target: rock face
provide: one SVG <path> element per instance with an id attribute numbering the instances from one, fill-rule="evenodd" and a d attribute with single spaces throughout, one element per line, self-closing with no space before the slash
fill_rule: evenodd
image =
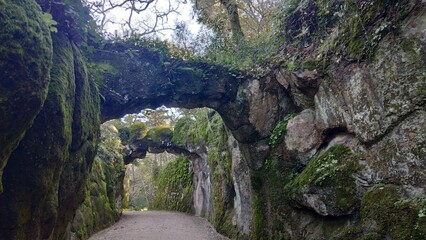
<path id="1" fill-rule="evenodd" d="M 0 130 L 1 134 L 0 139 L 0 180 L 4 168 L 10 155 L 15 149 L 25 134 L 26 130 L 30 128 L 34 119 L 39 112 L 43 104 L 46 97 L 50 76 L 49 74 L 52 64 L 51 60 L 52 56 L 51 40 L 48 27 L 44 22 L 43 17 L 39 8 L 35 2 L 30 1 L 0 1 L 0 21 L 3 23 L 0 31 L 0 40 L 2 43 L 0 47 L 0 70 L 1 74 L 0 93 L 0 115 L 1 123 Z M 3 189 L 1 181 L 0 183 L 0 195 Z"/>
<path id="2" fill-rule="evenodd" d="M 85 194 L 84 201 L 75 212 L 69 232 L 66 237 L 68 239 L 85 239 L 93 233 L 114 223 L 120 218 L 123 206 L 122 205 L 124 194 L 123 183 L 125 172 L 122 153 L 123 146 L 119 138 L 117 129 L 110 123 L 101 124 L 101 137 L 97 154 L 94 160 L 90 174 L 85 184 Z"/>
<path id="3" fill-rule="evenodd" d="M 424 172 L 426 167 L 423 154 L 425 150 L 424 135 L 425 83 L 425 5 L 417 1 L 405 1 L 405 9 L 399 8 L 399 16 L 389 14 L 400 6 L 391 4 L 378 12 L 376 3 L 370 2 L 370 7 L 360 6 L 361 11 L 374 16 L 380 12 L 384 15 L 373 21 L 366 16 L 361 20 L 371 24 L 367 30 L 378 36 L 368 40 L 371 45 L 360 48 L 371 52 L 359 52 L 362 56 L 356 61 L 351 61 L 355 54 L 337 41 L 353 41 L 353 39 L 335 39 L 343 36 L 327 35 L 320 41 L 311 36 L 312 46 L 298 54 L 299 69 L 293 72 L 283 69 L 276 71 L 276 79 L 290 94 L 296 105 L 305 109 L 288 122 L 283 142 L 272 149 L 270 161 L 256 172 L 253 181 L 264 195 L 261 203 L 255 206 L 268 214 L 259 217 L 254 213 L 252 235 L 259 237 L 268 233 L 269 238 L 310 239 L 325 239 L 404 238 L 422 239 L 426 236 L 423 214 L 415 216 L 414 212 L 423 213 L 425 199 Z M 293 23 L 308 15 L 320 21 L 327 16 L 317 14 L 315 6 L 325 8 L 319 2 L 303 1 L 289 18 Z M 380 35 L 377 27 L 386 25 L 384 21 L 392 22 L 399 31 Z M 346 22 L 354 21 L 349 17 L 330 28 L 331 32 L 345 32 Z M 259 231 L 258 220 L 269 223 L 268 229 L 282 228 L 277 231 Z M 324 56 L 322 50 L 330 48 L 341 51 L 335 57 Z M 398 216 L 392 219 L 399 227 L 382 219 L 389 215 Z M 396 208 L 406 211 L 410 218 L 397 214 Z M 289 43 L 288 48 L 298 48 L 297 43 Z M 269 207 L 282 213 L 268 213 Z M 278 169 L 290 172 L 283 175 L 277 173 Z M 281 195 L 281 202 L 275 200 L 276 195 Z M 315 64 L 307 69 L 309 60 Z M 303 12 L 311 12 L 307 15 L 297 15 Z M 276 190 L 277 186 L 285 191 Z M 318 59 L 309 59 L 313 55 Z M 373 197 L 380 203 L 374 203 Z M 377 207 L 381 213 L 375 211 Z"/>
<path id="4" fill-rule="evenodd" d="M 18 101 L 19 97 L 11 100 L 11 104 L 23 104 L 20 108 L 16 107 L 8 112 L 8 116 L 4 118 L 2 113 L 2 127 L 6 126 L 16 132 L 11 135 L 3 135 L 11 138 L 15 145 L 22 138 L 18 146 L 3 148 L 7 151 L 16 148 L 7 160 L 3 173 L 2 181 L 4 188 L 0 198 L 0 235 L 6 239 L 62 239 L 79 203 L 84 199 L 84 186 L 95 154 L 99 127 L 99 99 L 97 89 L 87 76 L 86 68 L 79 49 L 67 36 L 65 31 L 51 34 L 53 45 L 52 47 L 48 27 L 43 21 L 41 10 L 34 1 L 1 1 L 2 22 L 12 21 L 9 29 L 14 31 L 16 39 L 3 40 L 13 45 L 8 50 L 17 49 L 13 60 L 2 61 L 2 72 L 7 73 L 5 77 L 7 85 L 1 85 L 10 90 L 4 91 L 7 98 L 11 97 L 9 91 L 31 100 L 27 103 Z M 26 88 L 18 88 L 24 80 Z M 3 112 L 12 106 L 1 107 Z M 8 64 L 15 64 L 13 72 Z M 50 82 L 46 98 L 47 83 L 50 78 Z M 53 52 L 53 65 L 49 58 Z M 40 111 L 31 126 L 32 119 Z M 19 34 L 23 31 L 19 26 L 26 30 L 24 34 Z M 44 106 L 40 108 L 45 97 Z M 23 119 L 28 123 L 20 123 Z M 11 116 L 13 121 L 7 121 Z M 22 89 L 23 93 L 16 90 Z M 8 31 L 4 28 L 0 31 Z"/>

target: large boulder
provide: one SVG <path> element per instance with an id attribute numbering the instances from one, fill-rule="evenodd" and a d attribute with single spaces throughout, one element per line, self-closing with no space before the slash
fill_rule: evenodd
<path id="1" fill-rule="evenodd" d="M 5 1 L 0 1 L 0 20 L 1 24 L 0 31 L 0 119 L 0 195 L 2 191 L 2 183 L 1 179 L 3 170 L 11 154 L 25 134 L 26 130 L 31 127 L 34 119 L 40 110 L 46 97 L 50 77 L 50 73 L 52 53 L 52 46 L 49 28 L 45 22 L 40 7 L 36 4 L 34 0 L 23 0 L 15 1 L 7 0 Z"/>

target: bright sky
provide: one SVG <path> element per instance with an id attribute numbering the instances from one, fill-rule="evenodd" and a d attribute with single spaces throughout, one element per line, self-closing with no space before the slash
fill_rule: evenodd
<path id="1" fill-rule="evenodd" d="M 164 23 L 163 27 L 168 28 L 174 28 L 177 22 L 184 22 L 187 24 L 188 28 L 194 35 L 198 32 L 200 28 L 200 24 L 197 23 L 196 19 L 192 10 L 192 4 L 190 1 L 186 1 L 186 3 L 178 3 L 178 0 L 156 0 L 156 9 L 154 9 L 154 3 L 150 5 L 148 9 L 142 12 L 138 15 L 134 15 L 132 24 L 135 29 L 139 25 L 152 25 L 155 18 L 155 13 L 152 13 L 156 10 L 159 11 L 163 11 L 167 10 L 169 6 L 179 6 L 177 10 L 178 13 L 170 13 Z M 125 22 L 128 18 L 131 10 L 126 10 L 122 8 L 115 8 L 108 13 L 108 18 L 115 22 Z M 116 24 L 108 23 L 106 26 L 106 32 L 113 34 L 117 31 L 120 32 L 122 28 L 120 24 Z M 163 30 L 158 36 L 163 40 L 171 40 L 173 34 L 173 30 Z M 95 0 L 89 0 L 93 2 Z M 160 26 L 156 28 L 162 28 Z"/>

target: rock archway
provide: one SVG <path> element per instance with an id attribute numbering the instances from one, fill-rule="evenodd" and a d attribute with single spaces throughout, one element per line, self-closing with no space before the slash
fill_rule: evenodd
<path id="1" fill-rule="evenodd" d="M 102 73 L 100 90 L 101 96 L 101 117 L 102 121 L 120 117 L 128 113 L 134 113 L 146 108 L 156 108 L 162 106 L 186 108 L 208 107 L 217 111 L 232 134 L 241 146 L 250 166 L 254 168 L 259 168 L 269 152 L 268 138 L 276 123 L 286 115 L 295 111 L 296 107 L 287 90 L 277 81 L 274 73 L 260 78 L 240 72 L 230 70 L 224 67 L 203 62 L 180 60 L 143 47 L 127 46 L 123 44 L 110 44 L 101 49 L 96 50 L 91 59 L 94 64 L 106 66 L 110 70 Z"/>
<path id="2" fill-rule="evenodd" d="M 193 208 L 196 216 L 203 216 L 208 218 L 213 211 L 211 191 L 211 184 L 210 171 L 208 159 L 208 151 L 205 145 L 201 143 L 197 146 L 191 145 L 186 146 L 177 144 L 173 142 L 172 131 L 158 135 L 156 139 L 149 137 L 132 141 L 127 147 L 128 149 L 127 154 L 124 159 L 125 163 L 131 163 L 134 159 L 143 158 L 149 153 L 157 154 L 167 152 L 176 155 L 183 155 L 190 163 L 193 174 L 193 182 L 194 186 L 193 197 Z"/>

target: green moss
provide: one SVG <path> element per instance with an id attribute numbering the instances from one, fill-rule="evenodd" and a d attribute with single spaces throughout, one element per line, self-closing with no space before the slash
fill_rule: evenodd
<path id="1" fill-rule="evenodd" d="M 209 125 L 211 120 L 208 117 L 209 110 L 205 109 L 198 109 L 193 115 L 179 119 L 174 128 L 173 142 L 184 145 L 191 144 L 197 144 L 201 141 L 205 143 L 209 142 L 209 133 L 210 135 Z"/>
<path id="2" fill-rule="evenodd" d="M 287 125 L 289 121 L 295 117 L 295 114 L 289 114 L 281 121 L 277 123 L 277 124 L 274 128 L 271 134 L 269 142 L 269 145 L 273 146 L 273 147 L 282 142 L 283 138 L 283 136 L 285 133 L 287 129 Z"/>
<path id="3" fill-rule="evenodd" d="M 295 201 L 301 190 L 309 186 L 332 189 L 334 193 L 332 197 L 336 202 L 337 207 L 343 212 L 349 211 L 357 205 L 359 200 L 356 196 L 356 188 L 355 181 L 352 174 L 361 169 L 358 163 L 358 157 L 354 155 L 350 149 L 342 145 L 335 145 L 321 155 L 312 159 L 308 165 L 294 180 L 287 184 L 285 188 L 291 201 Z"/>
<path id="4" fill-rule="evenodd" d="M 294 176 L 294 171 L 295 165 L 289 160 L 284 162 L 281 156 L 273 154 L 274 157 L 268 158 L 261 169 L 251 171 L 252 204 L 253 217 L 252 224 L 251 239 L 286 239 L 286 237 L 284 226 L 287 216 L 291 210 L 288 204 L 285 200 L 285 194 L 284 187 Z"/>
<path id="5" fill-rule="evenodd" d="M 153 209 L 170 210 L 185 212 L 192 212 L 192 204 L 191 199 L 193 190 L 192 173 L 189 169 L 189 162 L 184 155 L 170 162 L 160 170 L 158 174 L 155 178 L 156 189 L 154 194 Z"/>
<path id="6" fill-rule="evenodd" d="M 147 132 L 146 137 L 148 139 L 159 143 L 163 141 L 168 141 L 173 139 L 173 132 L 169 127 L 165 126 L 157 126 L 153 128 L 152 128 Z"/>
<path id="7" fill-rule="evenodd" d="M 128 130 L 129 132 L 129 139 L 131 140 L 136 139 L 140 139 L 144 138 L 147 134 L 148 128 L 145 123 L 141 122 L 136 122 L 130 126 Z M 159 135 L 155 132 L 158 130 L 152 130 L 150 134 L 153 135 Z M 154 136 L 157 138 L 160 136 Z M 152 136 L 150 137 L 155 137 L 153 136 Z M 164 131 L 166 131 L 165 129 Z"/>
<path id="8" fill-rule="evenodd" d="M 267 239 L 268 234 L 267 230 L 268 230 L 265 223 L 266 219 L 265 210 L 265 202 L 261 193 L 260 189 L 257 189 L 256 193 L 254 193 L 251 199 L 252 203 L 251 205 L 252 211 L 252 223 L 250 235 L 250 239 Z"/>
<path id="9" fill-rule="evenodd" d="M 375 226 L 370 231 L 365 233 L 365 238 L 369 237 L 369 239 L 381 239 L 385 238 L 396 239 L 423 239 L 426 234 L 426 219 L 424 214 L 426 207 L 426 198 L 416 199 L 407 199 L 403 198 L 401 193 L 395 185 L 377 185 L 365 193 L 362 199 L 361 206 L 361 220 L 363 225 Z"/>
<path id="10" fill-rule="evenodd" d="M 25 0 L 16 1 L 6 0 L 0 2 L 0 17 L 1 21 L 0 36 L 0 72 L 2 73 L 0 84 L 0 115 L 2 119 L 0 140 L 0 179 L 2 179 L 2 172 L 10 155 L 24 136 L 25 132 L 31 125 L 34 119 L 41 109 L 47 93 L 50 77 L 49 72 L 52 65 L 52 43 L 49 30 L 42 17 L 41 10 L 35 1 Z M 0 181 L 0 194 L 2 191 L 2 181 Z M 13 101 L 5 101 L 8 99 L 13 99 Z"/>
<path id="11" fill-rule="evenodd" d="M 124 177 L 124 165 L 122 159 L 121 154 L 117 153 L 120 149 L 118 145 L 113 146 L 111 138 L 119 139 L 117 136 L 105 138 L 102 138 L 99 149 L 98 154 L 93 163 L 90 175 L 86 182 L 86 192 L 84 201 L 78 209 L 72 225 L 72 231 L 76 233 L 78 239 L 86 239 L 92 233 L 114 223 L 119 217 L 121 213 L 121 208 L 116 206 L 116 200 L 122 193 L 122 181 Z M 103 128 L 102 134 L 105 135 L 105 128 Z"/>
<path id="12" fill-rule="evenodd" d="M 332 1 L 317 0 L 313 1 L 295 1 L 293 8 L 284 9 L 283 20 L 284 25 L 282 26 L 286 42 L 284 46 L 290 54 L 283 59 L 284 67 L 289 71 L 293 71 L 298 69 L 302 69 L 326 71 L 331 59 L 336 56 L 343 56 L 347 59 L 359 61 L 366 61 L 374 57 L 379 43 L 388 33 L 397 34 L 400 23 L 414 7 L 416 3 L 408 0 L 400 1 L 387 0 L 383 1 L 375 1 L 371 0 L 363 1 L 350 0 L 340 1 Z"/>
<path id="13" fill-rule="evenodd" d="M 232 220 L 235 214 L 233 207 L 234 199 L 233 182 L 231 174 L 231 170 L 232 162 L 228 147 L 228 134 L 223 122 L 219 114 L 215 113 L 208 109 L 192 110 L 190 115 L 179 120 L 175 127 L 173 137 L 173 142 L 184 145 L 198 144 L 202 143 L 208 147 L 208 158 L 210 170 L 212 195 L 213 204 L 214 208 L 213 215 L 208 217 L 218 232 L 232 238 L 242 238 Z"/>
<path id="14" fill-rule="evenodd" d="M 89 76 L 97 85 L 98 87 L 106 85 L 103 81 L 106 75 L 107 74 L 112 75 L 114 75 L 118 74 L 118 69 L 108 63 L 94 63 L 88 62 L 87 65 Z"/>

